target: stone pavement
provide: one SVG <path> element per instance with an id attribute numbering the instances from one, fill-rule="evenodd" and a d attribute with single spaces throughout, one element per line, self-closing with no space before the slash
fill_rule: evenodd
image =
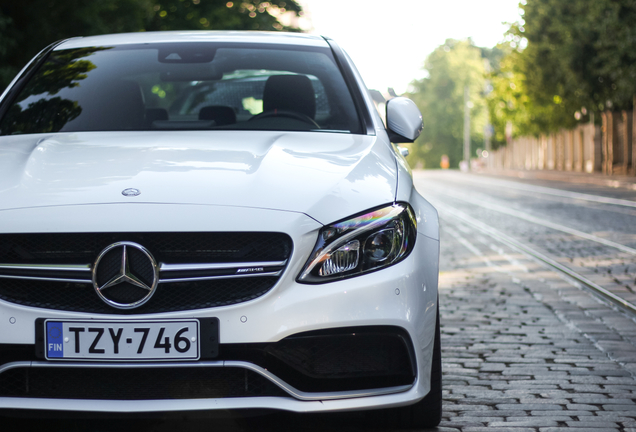
<path id="1" fill-rule="evenodd" d="M 511 431 L 555 432 L 560 431 L 636 431 L 636 321 L 613 309 L 552 271 L 442 213 L 442 256 L 440 272 L 440 292 L 444 385 L 444 418 L 438 430 L 446 432 Z"/>

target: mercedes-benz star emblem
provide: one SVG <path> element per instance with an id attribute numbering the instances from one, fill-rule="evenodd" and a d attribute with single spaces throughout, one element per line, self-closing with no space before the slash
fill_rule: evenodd
<path id="1" fill-rule="evenodd" d="M 153 295 L 159 279 L 159 272 L 157 264 L 150 252 L 140 245 L 132 242 L 118 242 L 106 247 L 99 255 L 93 266 L 92 275 L 92 280 L 95 290 L 101 299 L 111 306 L 120 309 L 132 309 L 140 306 L 147 302 Z"/>
<path id="2" fill-rule="evenodd" d="M 133 188 L 127 188 L 122 191 L 122 195 L 126 196 L 127 197 L 132 197 L 140 195 L 141 192 L 137 189 Z"/>

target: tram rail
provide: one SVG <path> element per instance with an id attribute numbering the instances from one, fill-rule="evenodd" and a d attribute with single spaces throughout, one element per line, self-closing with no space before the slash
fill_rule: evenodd
<path id="1" fill-rule="evenodd" d="M 561 273 L 571 278 L 584 288 L 623 311 L 636 318 L 636 305 L 618 296 L 582 275 L 522 242 L 474 218 L 462 211 L 454 207 L 436 200 L 431 200 L 434 206 L 445 215 L 449 216 L 477 229 L 481 232 L 500 242 L 505 244 L 541 262 L 548 267 Z"/>

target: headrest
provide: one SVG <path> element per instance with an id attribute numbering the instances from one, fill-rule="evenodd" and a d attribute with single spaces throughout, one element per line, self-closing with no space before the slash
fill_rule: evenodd
<path id="1" fill-rule="evenodd" d="M 315 115 L 316 111 L 315 93 L 310 79 L 304 75 L 273 75 L 268 78 L 265 85 L 263 96 L 263 112 L 278 110 L 286 110 L 301 113 L 313 119 Z"/>
<path id="2" fill-rule="evenodd" d="M 236 114 L 233 108 L 226 106 L 207 106 L 200 109 L 199 114 L 199 120 L 214 120 L 217 126 L 227 125 L 236 123 Z"/>

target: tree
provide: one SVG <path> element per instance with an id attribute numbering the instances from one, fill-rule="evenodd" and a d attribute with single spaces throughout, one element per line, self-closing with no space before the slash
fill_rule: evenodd
<path id="1" fill-rule="evenodd" d="M 573 0 L 565 2 L 558 0 L 529 0 L 522 7 L 524 11 L 523 16 L 525 23 L 513 25 L 510 31 L 519 45 L 528 44 L 525 48 L 518 51 L 520 72 L 525 75 L 527 93 L 535 105 L 546 107 L 551 104 L 560 106 L 562 110 L 553 110 L 551 121 L 547 119 L 548 129 L 554 129 L 559 125 L 566 128 L 571 123 L 575 113 L 583 108 L 587 111 L 598 112 L 608 108 L 627 109 L 631 108 L 633 96 L 636 92 L 636 53 L 633 48 L 636 37 L 636 0 Z"/>
<path id="2" fill-rule="evenodd" d="M 522 52 L 508 44 L 499 44 L 499 49 L 505 54 L 489 75 L 492 91 L 487 98 L 490 119 L 494 129 L 493 148 L 506 144 L 506 128 L 508 124 L 512 127 L 510 131 L 513 136 L 519 136 L 538 135 L 545 132 L 571 126 L 576 123 L 576 119 L 566 108 L 560 98 L 543 99 L 535 93 L 531 96 L 528 90 L 528 79 L 523 70 Z"/>
<path id="3" fill-rule="evenodd" d="M 238 2 L 223 0 L 102 0 L 96 1 L 74 0 L 32 0 L 28 1 L 0 0 L 0 89 L 4 88 L 30 59 L 49 44 L 62 39 L 78 36 L 88 36 L 97 34 L 159 30 L 275 30 L 297 31 L 296 27 L 285 27 L 279 20 L 280 15 L 286 12 L 296 15 L 301 14 L 301 8 L 295 0 L 242 0 Z"/>
<path id="4" fill-rule="evenodd" d="M 636 36 L 636 0 L 574 0 L 566 2 L 558 0 L 528 0 L 522 6 L 524 23 L 514 23 L 508 31 L 508 42 L 499 46 L 506 54 L 490 76 L 493 90 L 488 99 L 489 111 L 495 131 L 495 144 L 504 144 L 506 124 L 512 125 L 513 136 L 537 135 L 575 126 L 578 121 L 589 121 L 587 114 L 612 109 L 630 109 L 636 89 L 636 53 L 632 47 Z"/>
<path id="5" fill-rule="evenodd" d="M 2 46 L 0 53 L 0 88 L 4 88 L 17 73 L 33 56 L 48 45 L 58 40 L 72 37 L 112 32 L 137 31 L 144 29 L 145 14 L 151 2 L 144 0 L 106 0 L 94 1 L 72 0 L 34 0 L 28 1 L 0 0 L 0 26 Z"/>
<path id="6" fill-rule="evenodd" d="M 12 25 L 12 20 L 9 16 L 4 16 L 0 9 L 0 59 L 6 60 L 15 46 L 15 39 L 12 38 L 9 31 Z M 7 85 L 2 85 L 9 82 L 15 74 L 14 70 L 15 68 L 4 66 L 0 66 L 0 88 L 3 88 Z M 5 62 L 1 62 L 2 65 Z"/>
<path id="7" fill-rule="evenodd" d="M 209 30 L 213 29 L 236 30 L 300 31 L 294 27 L 286 27 L 277 19 L 282 13 L 291 12 L 296 15 L 301 13 L 301 7 L 293 0 L 271 0 L 267 1 L 253 0 L 230 1 L 224 0 L 155 0 L 145 30 L 169 30 L 192 29 Z"/>
<path id="8" fill-rule="evenodd" d="M 457 167 L 463 156 L 464 87 L 468 85 L 471 105 L 471 141 L 473 150 L 483 146 L 483 133 L 487 120 L 484 94 L 485 82 L 485 61 L 482 50 L 474 45 L 470 39 L 459 41 L 450 39 L 427 57 L 424 68 L 428 76 L 411 84 L 412 90 L 408 96 L 414 100 L 423 114 L 424 128 L 420 137 L 416 140 L 410 162 L 423 161 L 425 167 L 439 167 L 441 156 L 445 154 L 449 156 L 450 166 Z"/>

